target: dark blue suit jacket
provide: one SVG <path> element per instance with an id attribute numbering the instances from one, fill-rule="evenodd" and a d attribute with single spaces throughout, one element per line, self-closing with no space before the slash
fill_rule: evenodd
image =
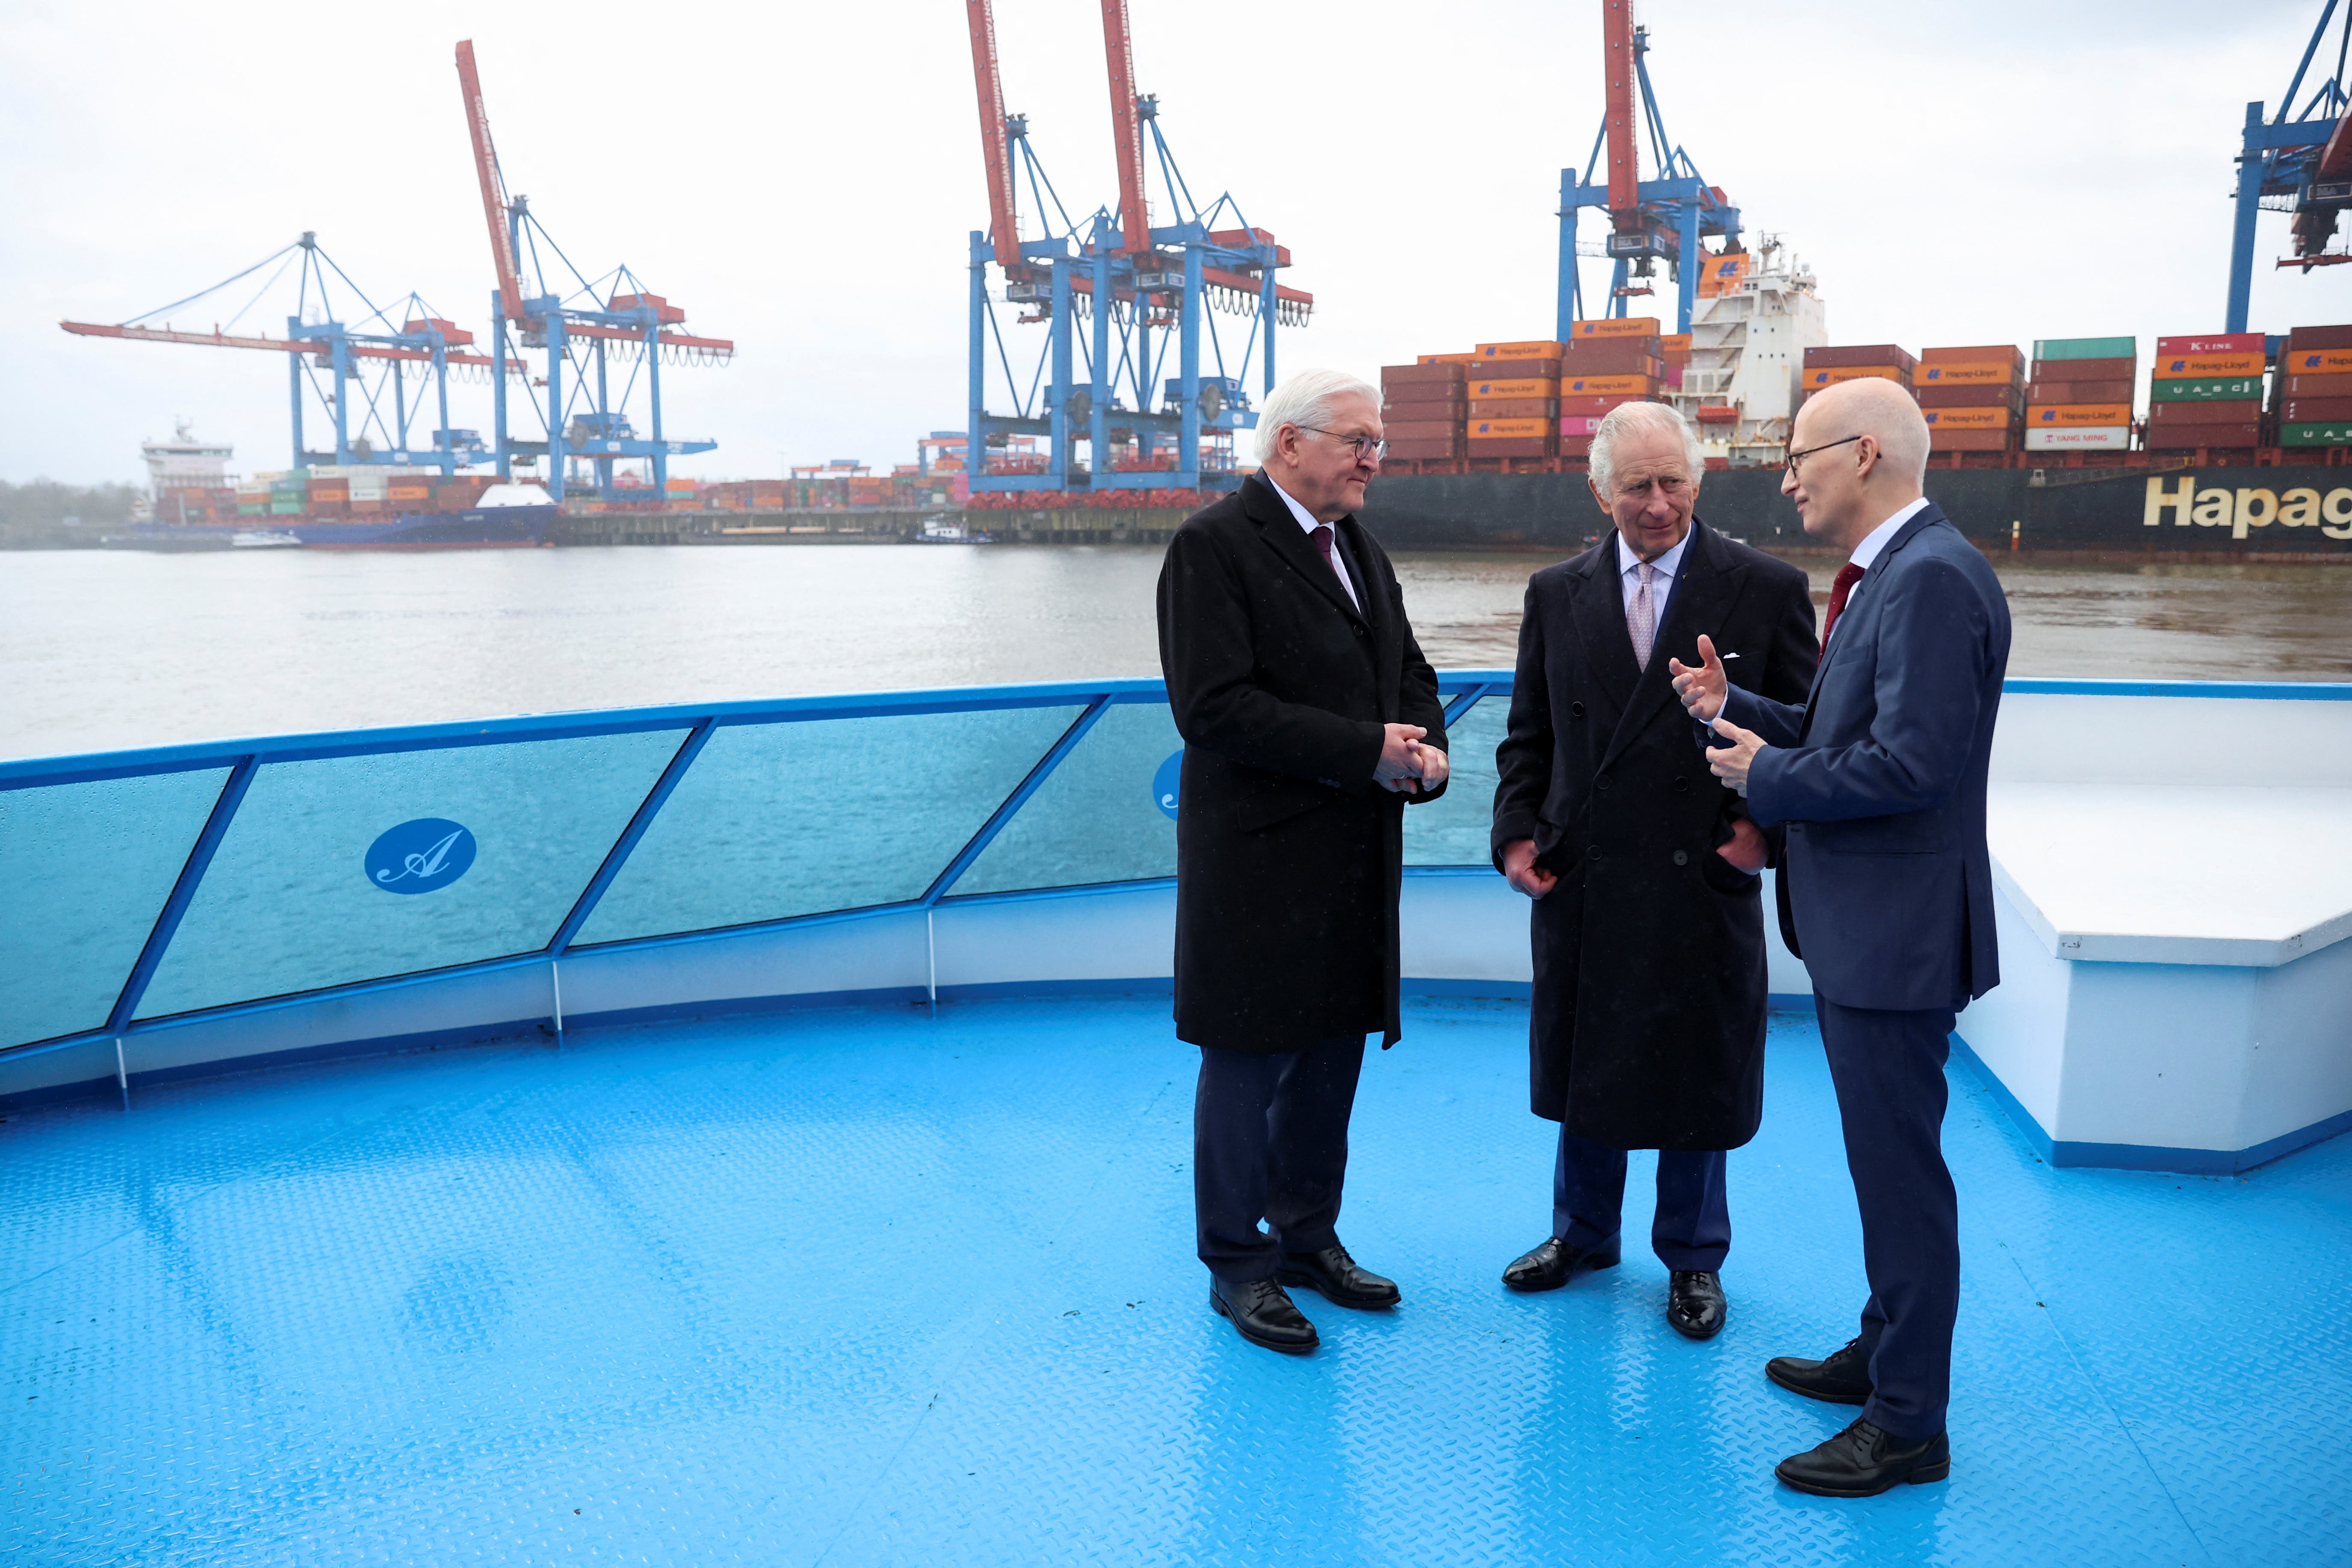
<path id="1" fill-rule="evenodd" d="M 1985 821 L 1989 759 L 2011 640 L 2011 622 L 2002 591 L 1990 563 L 1930 502 L 1895 534 L 1860 582 L 1832 634 L 1804 705 L 1785 705 L 1733 685 L 1724 710 L 1733 723 L 1759 732 L 1768 744 L 1751 767 L 1748 805 L 1759 823 L 1789 825 L 1780 879 L 1784 936 L 1806 963 L 1819 994 L 1851 1007 L 1904 1010 L 1958 1007 L 1999 983 L 1998 955 Z"/>

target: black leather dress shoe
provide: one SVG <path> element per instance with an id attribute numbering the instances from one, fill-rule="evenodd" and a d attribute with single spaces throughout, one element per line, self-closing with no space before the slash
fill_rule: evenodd
<path id="1" fill-rule="evenodd" d="M 1671 1327 L 1690 1340 L 1709 1341 L 1723 1330 L 1728 1307 L 1717 1271 L 1672 1271 L 1665 1316 Z"/>
<path id="2" fill-rule="evenodd" d="M 1866 1357 L 1860 1349 L 1858 1337 L 1826 1359 L 1816 1361 L 1780 1356 L 1769 1361 L 1765 1369 L 1769 1378 L 1777 1384 L 1805 1396 L 1824 1402 L 1852 1405 L 1865 1405 L 1874 1391 Z"/>
<path id="3" fill-rule="evenodd" d="M 1507 1266 L 1502 1281 L 1513 1290 L 1531 1292 L 1559 1289 L 1578 1275 L 1617 1266 L 1621 1258 L 1620 1245 L 1613 1242 L 1601 1248 L 1579 1249 L 1556 1237 L 1549 1239 Z"/>
<path id="4" fill-rule="evenodd" d="M 1297 1308 L 1282 1287 L 1271 1279 L 1231 1285 L 1213 1276 L 1211 1298 L 1212 1310 L 1233 1321 L 1242 1337 L 1252 1343 L 1284 1353 L 1303 1354 L 1315 1350 L 1320 1342 L 1314 1327 Z"/>
<path id="5" fill-rule="evenodd" d="M 1874 1496 L 1902 1483 L 1919 1484 L 1946 1480 L 1951 1468 L 1948 1436 L 1942 1432 L 1922 1442 L 1905 1442 L 1865 1420 L 1858 1420 L 1815 1448 L 1784 1460 L 1775 1469 L 1780 1481 L 1797 1489 L 1816 1495 L 1844 1498 Z"/>
<path id="6" fill-rule="evenodd" d="M 1281 1285 L 1313 1289 L 1335 1305 L 1361 1310 L 1378 1310 L 1395 1306 L 1401 1299 L 1399 1288 L 1392 1280 L 1363 1269 L 1336 1240 L 1332 1245 L 1311 1254 L 1285 1254 L 1278 1264 L 1276 1278 Z"/>

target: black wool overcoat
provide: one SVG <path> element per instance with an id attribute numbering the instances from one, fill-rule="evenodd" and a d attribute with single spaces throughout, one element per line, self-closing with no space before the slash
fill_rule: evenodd
<path id="1" fill-rule="evenodd" d="M 1364 605 L 1360 614 L 1271 483 L 1252 474 L 1235 493 L 1189 517 L 1171 540 L 1157 589 L 1160 655 L 1176 726 L 1185 742 L 1179 806 L 1174 1009 L 1178 1037 L 1196 1045 L 1255 1053 L 1291 1052 L 1322 1040 L 1380 1032 L 1386 1046 L 1400 1037 L 1398 911 L 1405 803 L 1438 797 L 1392 795 L 1372 782 L 1388 722 L 1421 725 L 1438 748 L 1446 743 L 1434 673 L 1416 645 L 1386 552 L 1349 516 L 1334 527 Z"/>
<path id="2" fill-rule="evenodd" d="M 1672 692 L 1669 658 L 1697 664 L 1696 637 L 1711 636 L 1731 682 L 1787 702 L 1803 700 L 1819 655 L 1807 577 L 1802 570 L 1729 540 L 1694 519 L 1648 667 L 1637 666 L 1626 624 L 1616 537 L 1533 576 L 1527 593 L 1507 739 L 1499 745 L 1493 847 L 1498 868 L 1506 844 L 1529 838 L 1559 883 L 1532 907 L 1531 1109 L 1605 1146 L 1706 1152 L 1740 1146 L 1759 1124 L 1768 986 L 1759 877 L 1739 872 L 1716 852 L 1746 808 L 1708 770 L 1702 732 Z"/>

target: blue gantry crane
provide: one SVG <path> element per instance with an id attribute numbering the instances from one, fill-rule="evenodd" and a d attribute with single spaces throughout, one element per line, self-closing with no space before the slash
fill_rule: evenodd
<path id="1" fill-rule="evenodd" d="M 289 368 L 292 466 L 335 465 L 438 469 L 445 477 L 484 458 L 477 430 L 450 427 L 448 385 L 451 371 L 488 374 L 496 361 L 467 351 L 474 336 L 440 315 L 414 292 L 389 307 L 376 307 L 307 230 L 297 240 L 210 288 L 116 324 L 61 321 L 63 331 L 78 335 L 269 352 L 286 354 Z M 275 291 L 279 300 L 290 269 L 294 298 L 283 339 L 236 329 Z M 188 311 L 244 297 L 245 302 L 225 320 L 215 317 L 209 332 L 180 329 Z M 332 449 L 311 451 L 306 437 L 306 407 L 321 411 L 334 432 Z M 437 418 L 427 447 L 414 444 L 428 404 Z"/>
<path id="2" fill-rule="evenodd" d="M 654 495 L 666 491 L 669 458 L 715 449 L 714 440 L 670 440 L 665 434 L 660 370 L 664 363 L 724 364 L 732 359 L 733 342 L 674 331 L 687 312 L 648 290 L 626 266 L 619 267 L 592 281 L 572 264 L 530 211 L 527 196 L 509 196 L 494 147 L 471 41 L 457 43 L 456 58 L 497 276 L 491 304 L 493 353 L 506 359 L 510 326 L 524 351 L 543 351 L 541 439 L 521 439 L 509 432 L 506 378 L 495 380 L 493 452 L 501 479 L 509 478 L 514 460 L 547 458 L 546 484 L 554 500 L 563 500 L 573 462 L 594 475 L 593 489 L 601 498 L 613 496 L 617 462 L 646 460 Z M 640 436 L 626 410 L 642 384 L 650 428 Z"/>
<path id="3" fill-rule="evenodd" d="M 1239 482 L 1231 449 L 1234 434 L 1256 425 L 1246 387 L 1254 361 L 1265 391 L 1276 384 L 1276 328 L 1307 322 L 1314 299 L 1276 280 L 1291 258 L 1268 231 L 1250 226 L 1230 193 L 1202 205 L 1194 200 L 1161 131 L 1157 99 L 1136 94 L 1126 0 L 1101 0 L 1120 201 L 1073 222 L 1046 175 L 1024 117 L 1006 114 L 990 0 L 967 0 L 992 226 L 970 236 L 968 479 L 974 491 L 1210 489 Z M 992 263 L 1015 324 L 1048 327 L 1034 361 L 1017 366 L 989 286 Z M 1147 164 L 1158 166 L 1169 223 L 1151 224 Z M 1232 360 L 1213 317 L 1234 316 L 1246 327 Z M 1019 197 L 1025 184 L 1042 236 L 1023 237 Z M 1034 460 L 1013 457 L 1016 437 L 1043 437 L 1045 452 Z M 1001 381 L 1008 412 L 990 412 L 991 380 Z"/>
<path id="4" fill-rule="evenodd" d="M 2258 215 L 2265 210 L 2293 213 L 2294 254 L 2276 264 L 2303 269 L 2352 261 L 2352 253 L 2326 250 L 2341 213 L 2352 201 L 2352 106 L 2344 80 L 2352 38 L 2352 5 L 2338 18 L 2339 0 L 2326 0 L 2273 119 L 2267 119 L 2261 100 L 2246 104 L 2239 164 L 2225 331 L 2246 331 Z M 2328 40 L 2334 26 L 2334 70 L 2315 81 L 2307 81 Z"/>
<path id="5" fill-rule="evenodd" d="M 1706 184 L 1688 153 L 1667 135 L 1646 68 L 1647 30 L 1633 24 L 1631 0 L 1603 0 L 1604 120 L 1581 177 L 1571 167 L 1561 170 L 1557 337 L 1570 340 L 1572 321 L 1587 318 L 1579 269 L 1578 214 L 1585 208 L 1603 208 L 1611 223 L 1602 252 L 1613 264 L 1605 316 L 1626 317 L 1632 297 L 1654 291 L 1648 283 L 1658 259 L 1668 261 L 1678 287 L 1676 331 L 1689 331 L 1702 253 L 1701 237 L 1721 237 L 1721 254 L 1740 252 L 1740 213 L 1720 188 Z M 1655 178 L 1640 179 L 1636 116 L 1648 139 Z M 1593 178 L 1605 153 L 1605 177 Z"/>

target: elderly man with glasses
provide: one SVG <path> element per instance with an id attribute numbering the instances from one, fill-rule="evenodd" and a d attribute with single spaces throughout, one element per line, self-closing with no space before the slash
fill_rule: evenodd
<path id="1" fill-rule="evenodd" d="M 1618 1263 L 1628 1150 L 1658 1150 L 1652 1248 L 1668 1273 L 1664 1314 L 1671 1329 L 1694 1341 L 1714 1338 L 1728 1312 L 1719 1274 L 1730 1243 L 1726 1152 L 1749 1142 L 1759 1125 L 1768 992 L 1760 882 L 1769 846 L 1737 794 L 1710 774 L 1702 739 L 1675 700 L 1669 665 L 1710 644 L 1727 651 L 1728 679 L 1784 703 L 1802 700 L 1816 663 L 1812 610 L 1804 572 L 1717 533 L 1695 515 L 1704 467 L 1695 433 L 1671 406 L 1649 402 L 1622 405 L 1605 416 L 1591 447 L 1589 487 L 1612 525 L 1598 546 L 1533 575 L 1527 592 L 1507 734 L 1500 746 L 1491 845 L 1496 866 L 1532 903 L 1531 1110 L 1559 1125 L 1549 1237 L 1503 1271 L 1514 1290 L 1546 1291 Z"/>
<path id="2" fill-rule="evenodd" d="M 1354 516 L 1384 452 L 1380 394 L 1362 381 L 1330 371 L 1304 371 L 1276 387 L 1259 414 L 1259 468 L 1232 495 L 1191 516 L 1172 536 L 1159 583 L 1160 647 L 1174 721 L 1181 738 L 1173 1005 L 1178 1037 L 1200 1047 L 1194 1151 L 1197 1253 L 1212 1274 L 1211 1306 L 1253 1344 L 1294 1354 L 1315 1350 L 1318 1334 L 1283 1287 L 1308 1286 L 1337 1306 L 1381 1310 L 1400 1300 L 1396 1284 L 1357 1265 L 1337 1236 L 1351 1110 L 1368 1034 L 1400 1038 L 1398 913 L 1405 805 L 1436 798 L 1449 775 L 1436 677 L 1416 644 L 1389 557 Z"/>

